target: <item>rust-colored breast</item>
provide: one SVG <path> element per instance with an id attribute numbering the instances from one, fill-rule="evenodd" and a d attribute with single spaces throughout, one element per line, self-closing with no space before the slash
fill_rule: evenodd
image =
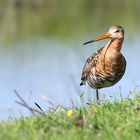
<path id="1" fill-rule="evenodd" d="M 120 50 L 121 46 L 122 45 L 118 43 L 120 43 L 118 39 L 118 42 L 113 43 L 108 46 L 106 46 L 101 49 L 96 53 L 95 53 L 88 58 L 85 65 L 84 66 L 82 73 L 82 77 L 81 79 L 83 83 L 87 82 L 92 88 L 94 88 L 98 89 L 111 86 L 115 84 L 121 79 L 125 72 L 126 66 L 126 61 L 124 57 L 121 53 Z M 120 47 L 120 48 L 116 48 L 119 47 Z"/>

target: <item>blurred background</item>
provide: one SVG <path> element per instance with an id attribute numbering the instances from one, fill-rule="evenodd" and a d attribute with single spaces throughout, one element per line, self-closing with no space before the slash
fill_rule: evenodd
<path id="1" fill-rule="evenodd" d="M 140 20 L 139 16 L 140 10 L 140 0 L 105 0 L 107 1 L 99 0 L 54 0 L 56 1 L 48 0 L 6 0 L 4 1 L 0 1 L 0 92 L 1 90 L 0 99 L 0 120 L 6 119 L 10 117 L 16 117 L 30 114 L 27 110 L 15 103 L 16 97 L 14 90 L 17 90 L 20 95 L 32 106 L 35 107 L 34 102 L 37 102 L 44 110 L 48 110 L 49 104 L 41 97 L 44 97 L 51 101 L 62 105 L 69 108 L 71 105 L 70 99 L 72 98 L 76 106 L 83 105 L 90 100 L 95 99 L 95 91 L 87 86 L 83 87 L 79 86 L 82 68 L 87 58 L 94 52 L 106 44 L 107 40 L 88 45 L 85 47 L 82 45 L 84 42 L 97 37 L 107 32 L 110 27 L 115 24 L 121 25 L 125 30 L 125 40 L 123 45 L 122 52 L 126 58 L 127 62 L 127 69 L 125 74 L 121 81 L 112 87 L 99 90 L 101 99 L 120 100 L 120 93 L 124 97 L 128 97 L 131 91 L 139 90 L 140 78 L 139 79 L 140 66 L 140 50 L 139 46 L 140 42 Z M 84 93 L 81 100 L 79 96 Z"/>

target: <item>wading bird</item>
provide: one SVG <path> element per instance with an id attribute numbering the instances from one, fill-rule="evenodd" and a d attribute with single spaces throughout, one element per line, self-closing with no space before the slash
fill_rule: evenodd
<path id="1" fill-rule="evenodd" d="M 108 43 L 104 47 L 100 49 L 95 53 L 92 54 L 87 60 L 84 66 L 81 79 L 82 81 L 80 85 L 85 85 L 86 83 L 92 88 L 96 89 L 97 102 L 99 99 L 98 89 L 100 89 L 106 87 L 112 86 L 118 82 L 121 79 L 125 72 L 126 66 L 126 61 L 124 57 L 121 53 L 122 44 L 124 39 L 124 30 L 121 26 L 115 25 L 113 26 L 112 26 L 106 34 L 96 39 L 94 39 L 85 43 L 84 44 L 84 45 L 101 40 L 109 38 L 107 39 L 109 39 Z"/>

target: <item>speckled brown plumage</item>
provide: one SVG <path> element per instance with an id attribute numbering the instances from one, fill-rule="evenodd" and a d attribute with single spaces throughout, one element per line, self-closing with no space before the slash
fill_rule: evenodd
<path id="1" fill-rule="evenodd" d="M 84 45 L 89 43 L 108 38 L 110 38 L 110 39 L 107 44 L 107 45 L 102 48 L 95 53 L 92 54 L 87 60 L 84 66 L 81 79 L 82 81 L 80 85 L 84 85 L 84 84 L 88 83 L 89 86 L 96 89 L 97 90 L 101 88 L 112 86 L 118 82 L 121 79 L 125 72 L 126 66 L 126 61 L 124 57 L 121 53 L 121 49 L 124 37 L 124 31 L 122 27 L 117 25 L 113 25 L 109 30 L 108 33 L 94 40 L 89 41 L 85 43 L 84 44 Z"/>

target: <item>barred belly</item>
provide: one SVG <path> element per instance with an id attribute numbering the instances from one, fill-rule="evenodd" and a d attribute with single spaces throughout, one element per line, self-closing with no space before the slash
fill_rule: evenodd
<path id="1" fill-rule="evenodd" d="M 87 82 L 89 86 L 93 88 L 98 89 L 111 86 L 117 83 L 122 77 L 124 73 L 119 73 L 109 74 L 105 74 L 105 72 L 103 76 L 103 74 L 99 74 L 97 75 L 95 71 L 95 70 L 94 68 L 87 78 Z"/>

